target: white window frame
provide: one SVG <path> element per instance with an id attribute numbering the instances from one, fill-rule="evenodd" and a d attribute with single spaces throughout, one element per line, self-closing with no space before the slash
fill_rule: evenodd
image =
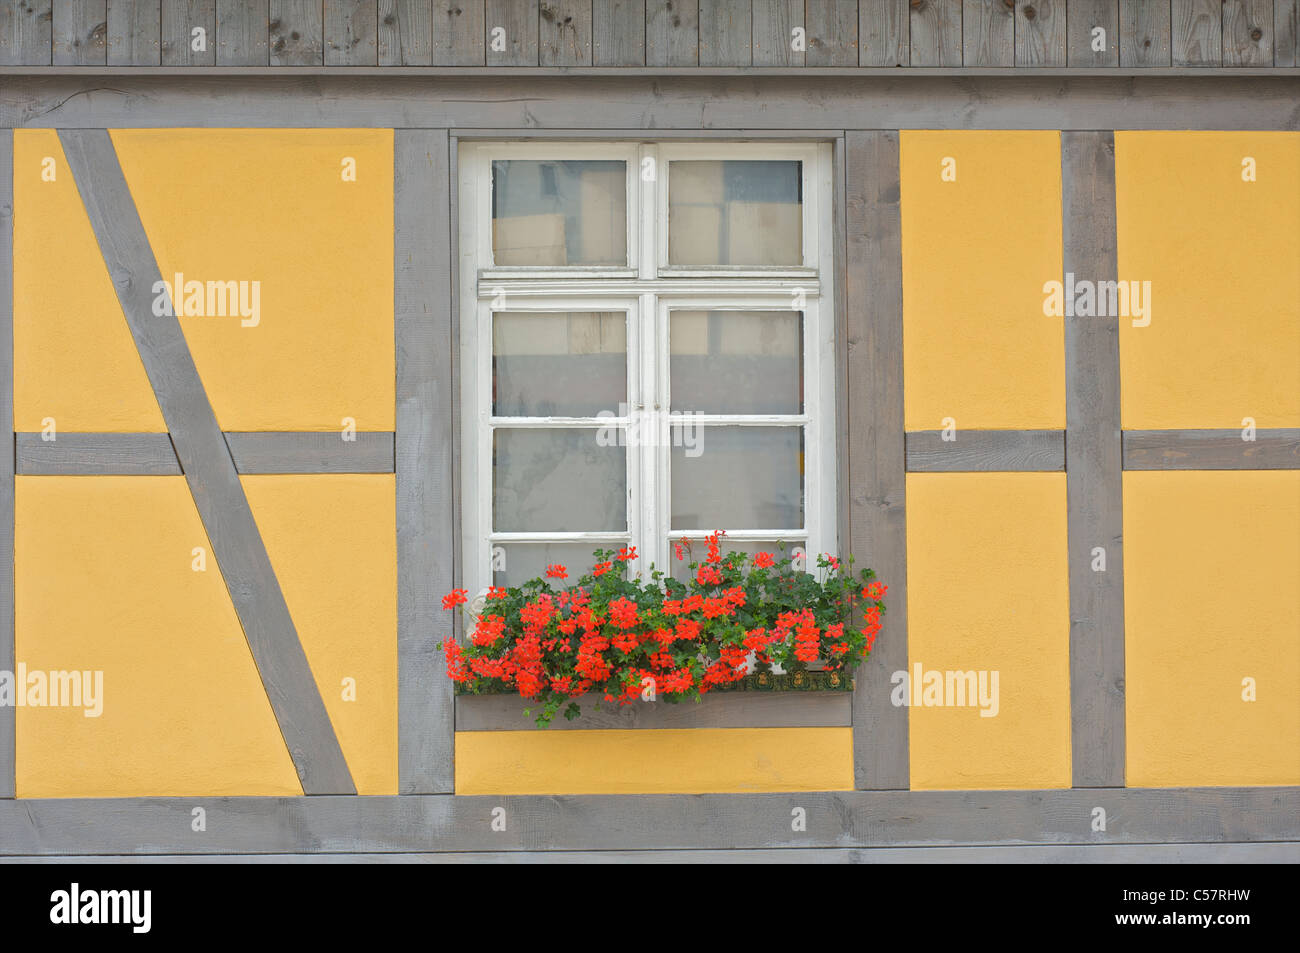
<path id="1" fill-rule="evenodd" d="M 475 594 L 492 584 L 493 546 L 532 539 L 558 542 L 589 541 L 592 549 L 616 547 L 617 532 L 494 533 L 492 529 L 492 430 L 494 426 L 622 426 L 658 432 L 660 448 L 649 450 L 627 441 L 627 535 L 641 556 L 634 568 L 647 572 L 651 562 L 667 573 L 671 568 L 672 540 L 707 532 L 670 530 L 668 418 L 668 314 L 670 310 L 801 310 L 803 314 L 804 407 L 802 415 L 711 415 L 694 418 L 704 424 L 767 425 L 800 421 L 804 427 L 804 531 L 761 529 L 728 532 L 731 539 L 805 538 L 808 553 L 837 551 L 836 421 L 832 230 L 832 154 L 829 142 L 722 140 L 705 142 L 594 142 L 588 141 L 460 142 L 458 173 L 460 204 L 460 367 L 462 412 L 462 584 Z M 565 266 L 496 267 L 491 248 L 492 159 L 621 159 L 627 163 L 628 267 Z M 491 315 L 495 312 L 620 311 L 627 313 L 628 418 L 491 418 Z M 786 267 L 685 267 L 668 265 L 668 181 L 674 159 L 796 159 L 803 163 L 803 265 Z"/>

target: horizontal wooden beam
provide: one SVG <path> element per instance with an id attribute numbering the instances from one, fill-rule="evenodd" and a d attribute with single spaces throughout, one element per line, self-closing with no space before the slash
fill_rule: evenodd
<path id="1" fill-rule="evenodd" d="M 0 855 L 114 854 L 289 853 L 686 849 L 1130 844 L 1300 842 L 1300 786 L 1251 788 L 986 790 L 982 791 L 866 791 L 607 796 L 491 796 L 415 795 L 376 797 L 254 797 L 30 799 L 0 802 Z M 190 826 L 194 807 L 204 808 L 208 832 L 197 837 Z M 796 807 L 802 809 L 807 830 L 792 830 Z M 1097 831 L 1098 807 L 1105 811 L 1105 831 Z"/>
<path id="2" fill-rule="evenodd" d="M 21 475 L 180 475 L 182 471 L 169 435 L 165 433 L 57 433 L 52 440 L 39 433 L 16 433 L 16 474 Z"/>
<path id="3" fill-rule="evenodd" d="M 1300 469 L 1300 428 L 1257 429 L 1252 440 L 1245 440 L 1241 429 L 1186 430 L 1129 430 L 1123 432 L 1123 465 L 1126 470 L 1238 470 Z"/>
<path id="4" fill-rule="evenodd" d="M 906 76 L 896 69 L 883 76 L 777 76 L 754 74 L 710 77 L 692 73 L 662 79 L 633 73 L 605 74 L 598 85 L 583 84 L 568 75 L 481 77 L 462 72 L 448 77 L 352 76 L 247 77 L 188 74 L 164 79 L 113 74 L 110 86 L 97 76 L 17 76 L 0 85 L 0 127 L 35 128 L 220 128 L 381 127 L 446 129 L 626 129 L 630 123 L 645 129 L 942 129 L 946 128 L 1059 129 L 1294 130 L 1300 127 L 1300 115 L 1295 108 L 1300 72 L 1286 76 L 1206 77 L 1203 71 L 1188 77 L 1048 77 L 1041 71 L 1002 76 Z"/>
<path id="5" fill-rule="evenodd" d="M 1065 432 L 1053 430 L 957 430 L 951 435 L 953 439 L 944 441 L 942 431 L 914 431 L 906 434 L 906 464 L 908 472 L 1059 472 L 1065 470 Z"/>
<path id="6" fill-rule="evenodd" d="M 647 76 L 652 78 L 761 76 L 780 77 L 866 77 L 870 78 L 981 77 L 1024 77 L 1041 78 L 1080 77 L 1215 77 L 1298 76 L 1300 69 L 1293 67 L 1192 67 L 1172 66 L 1147 68 L 1115 67 L 889 67 L 764 67 L 760 66 L 614 67 L 506 67 L 484 66 L 446 67 L 405 66 L 373 67 L 304 66 L 223 66 L 147 67 L 91 65 L 77 66 L 59 65 L 0 65 L 0 76 L 105 76 L 174 78 L 195 76 L 300 78 L 305 77 L 342 77 L 362 79 L 416 77 L 443 78 L 461 77 L 498 78 Z"/>
<path id="7" fill-rule="evenodd" d="M 339 432 L 225 432 L 224 437 L 239 474 L 392 473 L 394 436 L 391 432 L 357 432 L 354 440 L 344 440 Z M 16 433 L 16 472 L 20 475 L 182 475 L 170 436 L 165 433 L 61 433 L 52 441 L 37 433 Z"/>
<path id="8" fill-rule="evenodd" d="M 757 728 L 774 727 L 846 727 L 852 725 L 852 695 L 847 692 L 782 692 L 739 691 L 709 694 L 698 703 L 637 702 L 621 707 L 605 703 L 597 710 L 598 695 L 586 695 L 574 700 L 581 705 L 581 716 L 571 721 L 559 714 L 546 730 L 577 729 Z M 536 704 L 531 705 L 517 695 L 465 695 L 456 698 L 455 726 L 457 731 L 513 730 L 535 729 Z M 535 712 L 532 716 L 523 714 L 529 707 Z"/>

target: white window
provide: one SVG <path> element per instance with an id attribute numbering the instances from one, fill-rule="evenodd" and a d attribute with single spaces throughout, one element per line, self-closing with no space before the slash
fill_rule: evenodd
<path id="1" fill-rule="evenodd" d="M 592 550 L 636 546 L 640 557 L 632 568 L 681 572 L 673 545 L 723 528 L 732 548 L 835 551 L 835 452 L 830 147 L 821 143 L 759 142 L 686 143 L 463 142 L 459 158 L 464 584 L 474 593 L 489 585 L 516 585 L 560 562 L 576 577 L 590 567 Z"/>

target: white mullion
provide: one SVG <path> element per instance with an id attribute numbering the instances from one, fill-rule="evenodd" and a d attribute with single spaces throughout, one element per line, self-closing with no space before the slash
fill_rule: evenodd
<path id="1" fill-rule="evenodd" d="M 556 417 L 494 417 L 489 418 L 489 423 L 495 428 L 538 429 L 599 429 L 606 426 L 621 428 L 630 422 L 630 417 L 582 417 L 578 418 Z"/>
<path id="2" fill-rule="evenodd" d="M 474 329 L 476 348 L 476 377 L 475 386 L 478 410 L 478 439 L 480 483 L 478 487 L 479 521 L 489 537 L 494 528 L 493 505 L 495 494 L 495 475 L 493 465 L 493 445 L 495 431 L 490 422 L 492 411 L 491 351 L 492 347 L 491 311 L 489 306 L 481 305 L 475 310 L 478 318 Z M 481 554 L 475 571 L 484 574 L 477 581 L 476 593 L 494 581 L 492 569 L 493 547 L 489 541 Z"/>
<path id="3" fill-rule="evenodd" d="M 555 542 L 559 543 L 579 541 L 621 541 L 629 538 L 629 533 L 614 531 L 581 531 L 553 532 L 514 531 L 510 532 L 493 532 L 489 536 L 492 542 L 509 543 L 524 543 L 541 544 Z"/>
<path id="4" fill-rule="evenodd" d="M 782 540 L 792 542 L 804 540 L 809 534 L 803 529 L 776 530 L 770 529 L 723 529 L 722 530 L 726 538 L 747 541 Z M 693 529 L 695 530 L 673 530 L 668 533 L 668 538 L 673 540 L 688 539 L 702 539 L 711 534 L 714 530 Z"/>

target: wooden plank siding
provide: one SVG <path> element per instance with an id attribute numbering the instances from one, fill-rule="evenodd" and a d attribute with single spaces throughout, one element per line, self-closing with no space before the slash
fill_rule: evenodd
<path id="1" fill-rule="evenodd" d="M 1173 65 L 1201 67 L 1221 65 L 1222 57 L 1222 0 L 1171 0 L 1171 55 Z"/>
<path id="2" fill-rule="evenodd" d="M 699 65 L 699 12 L 697 0 L 646 0 L 646 65 L 662 67 L 686 67 Z"/>
<path id="3" fill-rule="evenodd" d="M 161 44 L 162 28 L 160 0 L 109 0 L 107 7 L 107 62 L 109 66 L 156 66 L 161 64 Z"/>
<path id="4" fill-rule="evenodd" d="M 482 66 L 486 64 L 485 0 L 433 0 L 431 21 L 432 33 L 432 58 L 434 66 Z"/>
<path id="5" fill-rule="evenodd" d="M 859 27 L 860 9 L 856 0 L 807 0 L 804 22 L 807 33 L 806 65 L 818 67 L 841 67 L 858 65 L 860 59 L 859 48 Z"/>
<path id="6" fill-rule="evenodd" d="M 622 66 L 635 67 L 644 66 L 646 61 L 646 0 L 592 0 L 593 66 Z"/>
<path id="7" fill-rule="evenodd" d="M 107 9 L 105 0 L 61 0 L 53 4 L 53 44 L 52 61 L 53 65 L 82 66 L 106 66 Z"/>
<path id="8" fill-rule="evenodd" d="M 50 65 L 53 45 L 52 22 L 52 0 L 0 0 L 0 66 L 41 65 Z"/>
<path id="9" fill-rule="evenodd" d="M 216 65 L 229 67 L 236 66 L 256 66 L 265 67 L 269 65 L 269 0 L 217 0 L 216 13 Z"/>
<path id="10" fill-rule="evenodd" d="M 719 67 L 751 66 L 752 61 L 752 8 L 750 0 L 699 0 L 699 66 Z"/>
<path id="11" fill-rule="evenodd" d="M 1300 65 L 1300 0 L 1274 0 L 1274 66 L 1281 68 L 1294 68 Z"/>
<path id="12" fill-rule="evenodd" d="M 1137 68 L 1166 67 L 1171 66 L 1171 21 L 1170 0 L 1120 0 L 1120 66 Z"/>
<path id="13" fill-rule="evenodd" d="M 591 66 L 593 62 L 593 0 L 542 0 L 539 4 L 539 57 L 541 66 L 570 67 Z"/>
<path id="14" fill-rule="evenodd" d="M 799 0 L 752 0 L 751 61 L 753 66 L 793 67 L 806 65 L 807 51 L 811 48 L 811 31 L 805 21 L 804 4 Z M 725 29 L 740 30 L 739 21 L 733 26 L 728 26 L 731 21 L 714 20 L 701 22 L 701 43 L 722 44 L 722 39 L 716 35 L 716 31 Z M 802 43 L 796 43 L 796 30 L 803 30 Z M 739 58 L 743 55 L 738 51 L 732 55 Z M 746 65 L 738 60 L 736 64 L 726 65 Z M 824 1 L 819 6 L 828 6 Z"/>
<path id="15" fill-rule="evenodd" d="M 863 67 L 888 67 L 907 66 L 911 63 L 910 46 L 910 0 L 878 0 L 877 4 L 859 2 L 859 65 Z"/>
<path id="16" fill-rule="evenodd" d="M 1010 67 L 1014 65 L 1015 45 L 1015 0 L 962 0 L 962 32 L 963 64 L 968 67 Z"/>
<path id="17" fill-rule="evenodd" d="M 963 33 L 963 0 L 920 0 L 910 4 L 910 65 L 920 67 L 956 67 L 962 65 L 964 44 Z"/>
<path id="18" fill-rule="evenodd" d="M 1015 33 L 1015 65 L 1019 67 L 1065 67 L 1067 63 L 1067 0 L 1016 0 Z"/>
<path id="19" fill-rule="evenodd" d="M 163 66 L 212 66 L 216 64 L 216 15 L 215 0 L 161 0 L 160 18 L 161 26 L 161 62 Z"/>
<path id="20" fill-rule="evenodd" d="M 271 66 L 323 66 L 323 33 L 322 0 L 270 0 L 269 11 L 269 57 Z"/>
<path id="21" fill-rule="evenodd" d="M 431 66 L 433 62 L 432 43 L 432 0 L 379 0 L 377 10 L 377 58 L 380 66 Z"/>
<path id="22" fill-rule="evenodd" d="M 328 66 L 378 66 L 377 7 L 376 0 L 332 0 L 324 5 L 324 63 Z"/>
<path id="23" fill-rule="evenodd" d="M 1272 0 L 1222 0 L 1222 65 L 1229 67 L 1249 66 L 1254 67 L 1274 65 L 1273 47 L 1274 29 Z"/>
<path id="24" fill-rule="evenodd" d="M 1067 0 L 1067 66 L 1101 68 L 1118 67 L 1120 62 L 1119 49 L 1120 34 L 1119 21 L 1119 0 Z"/>
<path id="25" fill-rule="evenodd" d="M 487 32 L 486 62 L 488 66 L 510 66 L 535 67 L 539 65 L 539 17 L 537 0 L 488 0 L 485 13 L 485 25 Z"/>

